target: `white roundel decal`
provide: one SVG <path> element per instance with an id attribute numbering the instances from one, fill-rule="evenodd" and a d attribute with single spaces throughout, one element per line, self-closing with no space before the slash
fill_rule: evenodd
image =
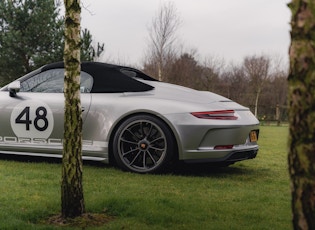
<path id="1" fill-rule="evenodd" d="M 48 105 L 43 102 L 39 101 L 25 101 L 16 105 L 12 111 L 10 121 L 12 129 L 17 137 L 40 138 L 47 138 L 51 135 L 54 125 L 53 113 L 52 112 Z"/>

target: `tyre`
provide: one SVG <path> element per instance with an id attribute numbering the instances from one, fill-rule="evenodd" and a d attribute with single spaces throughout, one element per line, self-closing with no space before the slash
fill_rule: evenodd
<path id="1" fill-rule="evenodd" d="M 138 173 L 152 173 L 161 172 L 166 166 L 170 164 L 174 156 L 175 144 L 176 143 L 170 130 L 160 119 L 147 115 L 135 115 L 122 122 L 115 133 L 113 141 L 113 154 L 118 165 L 121 169 Z"/>

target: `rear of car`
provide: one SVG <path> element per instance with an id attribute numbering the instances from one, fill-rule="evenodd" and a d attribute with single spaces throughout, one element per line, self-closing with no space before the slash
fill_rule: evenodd
<path id="1" fill-rule="evenodd" d="M 179 155 L 179 160 L 183 160 L 189 162 L 222 162 L 229 164 L 242 160 L 255 158 L 258 151 L 259 122 L 249 109 L 239 104 L 219 95 L 208 92 L 198 91 L 184 87 L 174 85 L 165 83 L 154 82 L 155 91 L 154 98 L 164 100 L 165 108 L 169 103 L 169 109 L 163 115 L 168 122 L 173 128 L 178 143 Z"/>

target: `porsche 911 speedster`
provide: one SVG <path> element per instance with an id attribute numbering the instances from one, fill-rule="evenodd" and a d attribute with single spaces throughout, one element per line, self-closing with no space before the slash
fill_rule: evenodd
<path id="1" fill-rule="evenodd" d="M 255 158 L 259 148 L 257 143 L 259 131 L 259 122 L 248 108 L 242 106 L 226 98 L 210 92 L 199 91 L 158 81 L 138 70 L 133 68 L 96 62 L 83 62 L 81 66 L 81 99 L 83 126 L 83 137 L 82 156 L 84 160 L 95 160 L 107 163 L 114 162 L 124 170 L 141 173 L 148 173 L 161 171 L 172 162 L 178 160 L 188 162 L 212 162 L 228 164 L 247 159 Z M 64 86 L 64 66 L 62 62 L 46 65 L 18 79 L 0 89 L 0 153 L 5 154 L 57 157 L 61 157 L 63 148 L 64 98 L 63 90 Z"/>

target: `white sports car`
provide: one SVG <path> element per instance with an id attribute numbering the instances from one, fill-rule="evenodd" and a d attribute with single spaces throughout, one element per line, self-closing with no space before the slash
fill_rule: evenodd
<path id="1" fill-rule="evenodd" d="M 107 163 L 114 162 L 124 170 L 141 173 L 148 173 L 161 171 L 172 162 L 178 160 L 189 162 L 214 162 L 228 164 L 247 159 L 255 158 L 259 148 L 257 144 L 259 129 L 259 122 L 249 109 L 214 93 L 194 90 L 176 85 L 160 82 L 133 68 L 94 62 L 84 62 L 81 66 L 81 97 L 83 128 L 83 159 L 102 161 Z M 0 89 L 0 154 L 11 154 L 56 157 L 61 157 L 63 148 L 64 98 L 63 90 L 64 84 L 64 66 L 62 62 L 46 65 L 24 76 Z"/>

